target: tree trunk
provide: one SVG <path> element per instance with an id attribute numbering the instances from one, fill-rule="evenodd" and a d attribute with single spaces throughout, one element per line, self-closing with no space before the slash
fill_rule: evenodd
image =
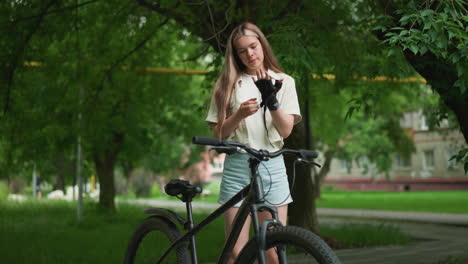
<path id="1" fill-rule="evenodd" d="M 123 142 L 124 136 L 120 134 L 113 134 L 113 141 L 108 143 L 109 144 L 104 144 L 104 148 L 95 149 L 93 154 L 96 170 L 97 175 L 99 182 L 100 187 L 99 191 L 99 207 L 108 212 L 113 213 L 116 211 L 114 197 L 115 199 L 115 188 L 114 171 L 117 159 L 118 154 L 120 151 L 120 147 Z"/>
<path id="2" fill-rule="evenodd" d="M 315 199 L 320 199 L 321 197 L 321 191 L 320 189 L 323 182 L 329 171 L 330 171 L 331 161 L 333 157 L 334 151 L 330 150 L 327 150 L 324 155 L 325 156 L 325 160 L 323 164 L 321 164 L 322 168 L 321 166 L 320 172 L 315 174 L 315 190 L 314 195 L 315 193 Z"/>
<path id="3" fill-rule="evenodd" d="M 293 173 L 293 164 L 294 158 L 285 156 L 285 161 L 290 183 L 294 180 L 294 185 L 291 186 L 292 197 L 294 201 L 289 205 L 288 214 L 289 224 L 305 228 L 319 235 L 318 219 L 316 211 L 316 206 L 314 196 L 314 184 L 312 178 L 310 165 L 296 164 L 296 170 L 295 179 L 292 179 Z M 305 142 L 305 128 L 304 121 L 295 126 L 290 136 L 285 141 L 285 147 L 295 149 L 304 148 Z"/>
<path id="4" fill-rule="evenodd" d="M 53 163 L 56 171 L 56 175 L 55 180 L 53 187 L 54 190 L 62 190 L 65 194 L 65 188 L 67 175 L 71 175 L 73 180 L 75 176 L 76 172 L 73 161 L 69 159 L 63 154 L 58 154 L 54 159 Z"/>
<path id="5" fill-rule="evenodd" d="M 462 93 L 458 87 L 454 87 L 454 84 L 458 78 L 455 66 L 449 64 L 437 58 L 429 52 L 422 56 L 414 54 L 406 50 L 404 54 L 407 60 L 420 75 L 425 78 L 427 82 L 440 96 L 445 105 L 455 114 L 466 143 L 468 144 L 468 92 L 464 92 Z"/>

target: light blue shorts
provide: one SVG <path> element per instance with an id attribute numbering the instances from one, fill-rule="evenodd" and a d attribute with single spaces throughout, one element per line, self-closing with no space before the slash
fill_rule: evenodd
<path id="1" fill-rule="evenodd" d="M 283 157 L 283 155 L 269 160 L 261 162 L 258 168 L 263 187 L 266 204 L 277 207 L 291 203 L 292 199 L 290 193 L 289 184 Z M 249 155 L 244 153 L 239 153 L 227 156 L 224 162 L 223 178 L 222 178 L 218 202 L 222 204 L 226 202 L 246 186 L 250 183 L 250 170 L 248 162 Z M 240 202 L 234 206 L 239 208 L 242 202 Z"/>

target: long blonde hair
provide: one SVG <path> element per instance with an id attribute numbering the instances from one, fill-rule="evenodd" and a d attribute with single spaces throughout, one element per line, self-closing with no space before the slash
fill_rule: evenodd
<path id="1" fill-rule="evenodd" d="M 224 66 L 214 86 L 214 97 L 218 112 L 218 130 L 215 136 L 221 139 L 222 135 L 222 127 L 225 120 L 228 117 L 232 114 L 229 104 L 234 90 L 235 83 L 239 78 L 242 73 L 246 70 L 246 66 L 240 60 L 235 49 L 234 44 L 240 37 L 248 35 L 251 36 L 256 36 L 261 44 L 264 55 L 264 65 L 265 69 L 270 69 L 276 72 L 283 72 L 276 58 L 268 41 L 260 29 L 252 23 L 246 22 L 236 27 L 229 36 L 226 49 Z"/>

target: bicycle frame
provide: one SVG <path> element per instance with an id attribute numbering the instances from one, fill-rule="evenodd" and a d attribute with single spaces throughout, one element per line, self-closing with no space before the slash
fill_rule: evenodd
<path id="1" fill-rule="evenodd" d="M 263 204 L 265 202 L 263 189 L 260 181 L 257 180 L 257 171 L 260 161 L 250 157 L 249 164 L 251 175 L 251 183 L 245 187 L 229 200 L 218 208 L 212 213 L 197 225 L 193 227 L 193 223 L 190 202 L 187 202 L 187 208 L 188 218 L 189 231 L 173 243 L 160 258 L 157 263 L 161 263 L 170 252 L 178 245 L 189 240 L 191 254 L 192 264 L 198 264 L 196 252 L 195 235 L 197 233 L 240 201 L 245 197 L 244 201 L 239 209 L 234 220 L 232 229 L 219 258 L 217 263 L 227 263 L 230 255 L 239 236 L 243 226 L 248 216 L 252 214 L 252 222 L 255 234 L 258 238 L 260 263 L 266 263 L 265 258 L 265 234 L 268 226 L 272 225 L 276 226 L 281 225 L 278 219 L 277 209 L 275 207 Z M 257 213 L 266 210 L 272 214 L 272 220 L 265 221 L 261 229 Z M 284 258 L 283 252 L 279 251 L 280 259 Z"/>

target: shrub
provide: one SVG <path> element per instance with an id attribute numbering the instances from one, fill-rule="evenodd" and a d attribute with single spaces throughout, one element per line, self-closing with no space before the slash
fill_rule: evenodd
<path id="1" fill-rule="evenodd" d="M 154 177 L 151 173 L 146 171 L 142 168 L 138 168 L 138 169 L 133 170 L 130 177 L 130 183 L 137 197 L 147 197 L 151 195 L 152 190 L 152 186 L 154 182 Z"/>
<path id="2" fill-rule="evenodd" d="M 9 192 L 8 184 L 6 182 L 2 181 L 0 181 L 0 200 L 6 200 L 8 196 Z"/>
<path id="3" fill-rule="evenodd" d="M 119 195 L 124 195 L 128 193 L 128 181 L 121 172 L 116 172 L 115 175 L 115 186 L 116 194 Z"/>
<path id="4" fill-rule="evenodd" d="M 164 192 L 163 192 L 158 184 L 154 183 L 151 188 L 151 196 L 154 197 L 159 197 L 164 195 Z"/>

